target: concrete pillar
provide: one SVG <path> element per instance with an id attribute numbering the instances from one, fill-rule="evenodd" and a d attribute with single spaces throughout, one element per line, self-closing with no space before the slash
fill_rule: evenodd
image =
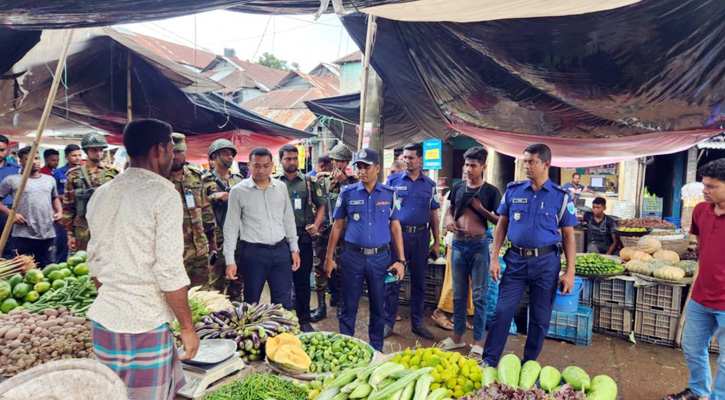
<path id="1" fill-rule="evenodd" d="M 370 139 L 369 148 L 377 152 L 382 157 L 384 148 L 383 123 L 383 116 L 382 114 L 384 102 L 383 93 L 384 95 L 384 86 L 382 80 L 371 66 L 369 72 L 366 97 L 365 118 L 364 118 L 366 125 L 371 123 L 372 129 Z M 385 173 L 382 168 L 377 179 L 383 183 L 385 180 Z"/>
<path id="2" fill-rule="evenodd" d="M 696 182 L 698 150 L 697 147 L 693 147 L 688 150 L 687 155 L 687 163 L 686 168 L 685 183 L 687 184 L 691 183 Z"/>
<path id="3" fill-rule="evenodd" d="M 641 211 L 641 204 L 643 193 L 644 172 L 643 165 L 636 159 L 621 162 L 618 171 L 620 175 L 619 200 L 626 200 L 632 202 L 635 206 L 635 215 L 638 216 Z"/>

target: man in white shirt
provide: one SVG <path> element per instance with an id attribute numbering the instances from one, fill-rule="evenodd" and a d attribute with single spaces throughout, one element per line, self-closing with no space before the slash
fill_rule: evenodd
<path id="1" fill-rule="evenodd" d="M 227 214 L 223 228 L 225 248 L 224 255 L 227 262 L 235 260 L 234 256 L 238 239 L 241 235 L 243 248 L 241 258 L 241 271 L 244 282 L 244 301 L 250 303 L 258 303 L 266 281 L 269 286 L 272 303 L 282 304 L 285 309 L 291 309 L 292 273 L 300 267 L 300 259 L 297 232 L 292 205 L 286 185 L 277 179 L 271 179 L 273 161 L 271 152 L 264 148 L 255 148 L 250 153 L 250 166 L 253 178 L 247 178 L 232 188 L 229 195 Z M 236 264 L 228 264 L 226 268 L 226 279 L 237 280 L 239 271 Z"/>
<path id="2" fill-rule="evenodd" d="M 193 358 L 199 346 L 199 340 L 193 325 L 187 294 L 189 279 L 184 269 L 183 258 L 182 207 L 173 184 L 168 179 L 173 158 L 171 126 L 164 122 L 151 119 L 143 119 L 130 122 L 124 130 L 123 143 L 131 160 L 130 168 L 113 180 L 98 188 L 89 202 L 87 216 L 91 237 L 88 247 L 88 262 L 90 273 L 99 289 L 99 295 L 87 314 L 92 321 L 94 354 L 98 360 L 116 372 L 126 385 L 130 399 L 172 399 L 185 382 L 179 361 Z M 168 324 L 175 318 L 179 321 L 185 354 L 179 359 Z"/>

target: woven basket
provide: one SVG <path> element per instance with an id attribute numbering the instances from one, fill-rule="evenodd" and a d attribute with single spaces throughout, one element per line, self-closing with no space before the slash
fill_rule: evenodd
<path id="1" fill-rule="evenodd" d="M 626 236 L 620 236 L 620 239 L 625 247 L 635 247 L 636 249 L 640 237 Z"/>

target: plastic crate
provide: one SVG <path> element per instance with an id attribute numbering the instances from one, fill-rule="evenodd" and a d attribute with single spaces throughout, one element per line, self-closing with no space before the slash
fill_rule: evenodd
<path id="1" fill-rule="evenodd" d="M 588 307 L 592 307 L 592 300 L 593 292 L 594 280 L 587 278 L 582 278 L 582 289 L 580 293 L 579 304 L 581 306 Z"/>
<path id="2" fill-rule="evenodd" d="M 643 200 L 643 205 L 642 207 L 643 213 L 656 212 L 662 213 L 663 207 L 663 197 L 644 197 Z"/>
<path id="3" fill-rule="evenodd" d="M 641 218 L 653 218 L 662 219 L 662 213 L 661 211 L 657 212 L 650 211 L 648 212 L 642 212 Z"/>
<path id="4" fill-rule="evenodd" d="M 717 336 L 714 336 L 711 342 L 711 344 L 709 348 L 709 351 L 713 353 L 719 354 L 719 345 L 717 340 Z"/>
<path id="5" fill-rule="evenodd" d="M 635 308 L 635 300 L 634 281 L 619 279 L 609 279 L 607 280 L 598 280 L 594 282 L 592 298 L 592 303 L 595 305 L 619 308 L 625 308 L 631 310 Z"/>
<path id="6" fill-rule="evenodd" d="M 635 310 L 635 326 L 634 330 L 636 339 L 643 342 L 673 347 L 677 346 L 675 340 L 680 316 L 674 316 L 656 312 L 649 311 Z"/>
<path id="7" fill-rule="evenodd" d="M 410 303 L 410 299 L 411 285 L 409 275 L 408 277 L 406 273 L 403 278 L 403 279 L 400 285 L 400 290 L 398 296 L 398 301 L 399 305 L 407 305 Z"/>
<path id="8" fill-rule="evenodd" d="M 632 331 L 633 323 L 633 309 L 619 308 L 595 305 L 593 308 L 594 312 L 594 316 L 593 331 L 599 333 L 610 336 L 627 338 Z"/>
<path id="9" fill-rule="evenodd" d="M 683 293 L 684 286 L 678 286 L 662 284 L 640 287 L 636 287 L 636 309 L 638 310 L 663 313 L 672 316 L 680 316 L 682 311 Z"/>
<path id="10" fill-rule="evenodd" d="M 552 311 L 552 314 L 548 331 L 546 337 L 568 341 L 580 346 L 588 346 L 591 344 L 593 328 L 593 308 L 579 306 L 576 312 L 568 312 Z"/>

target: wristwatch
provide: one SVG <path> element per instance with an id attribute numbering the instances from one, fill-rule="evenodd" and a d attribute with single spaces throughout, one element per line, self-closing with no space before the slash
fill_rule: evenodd
<path id="1" fill-rule="evenodd" d="M 407 268 L 408 262 L 407 260 L 398 259 L 397 262 L 402 264 L 405 268 L 406 266 Z"/>

